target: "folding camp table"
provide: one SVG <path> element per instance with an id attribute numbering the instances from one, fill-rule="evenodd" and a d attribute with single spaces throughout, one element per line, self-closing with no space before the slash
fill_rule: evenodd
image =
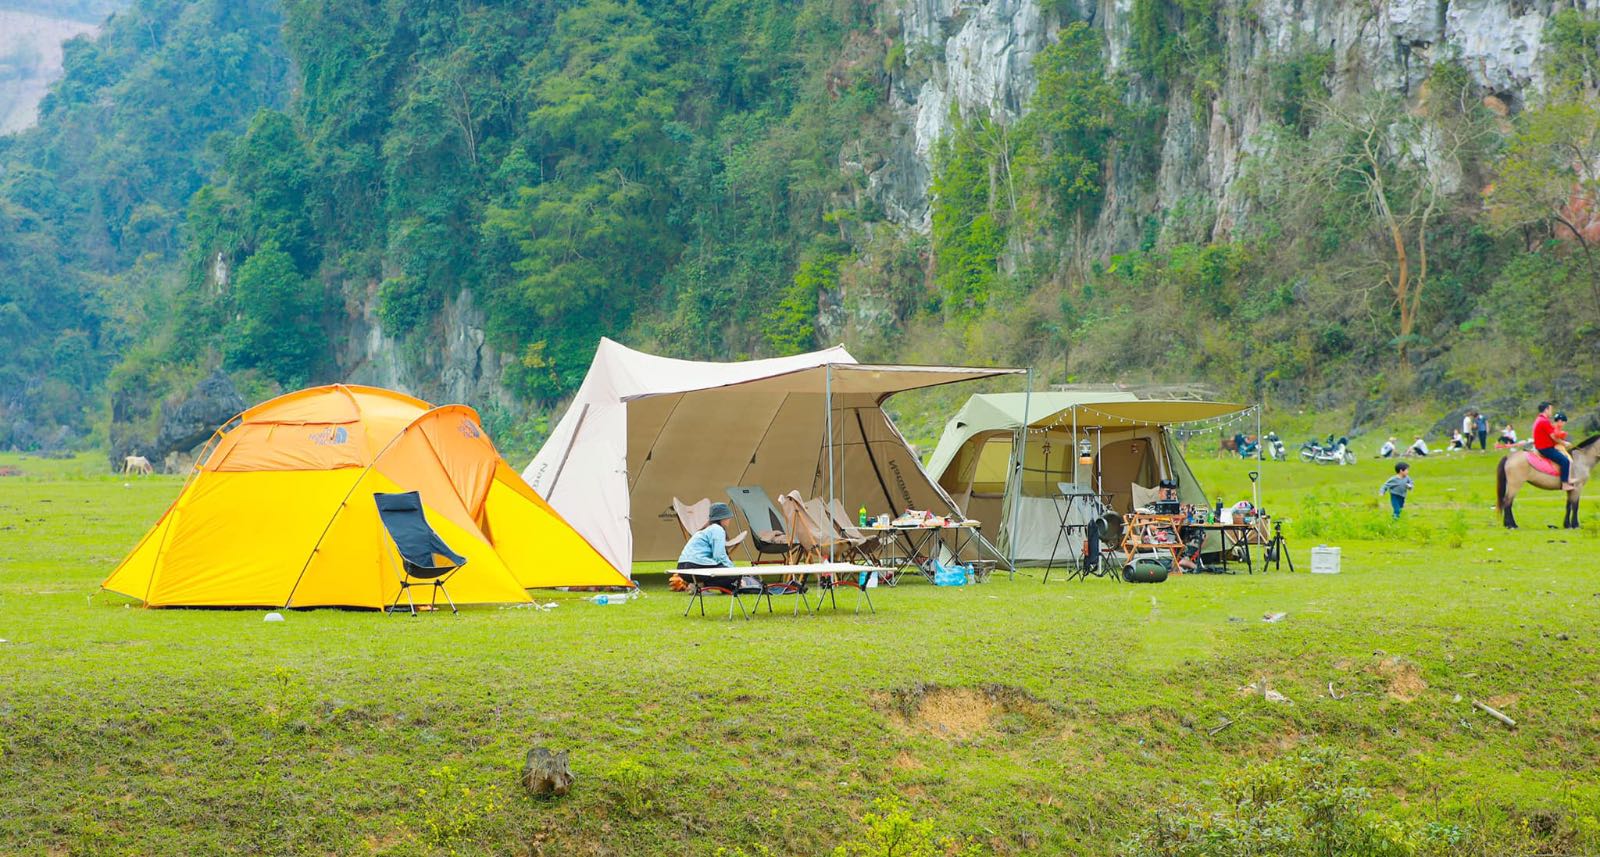
<path id="1" fill-rule="evenodd" d="M 968 521 L 960 524 L 947 526 L 896 526 L 892 524 L 887 526 L 870 525 L 859 529 L 864 532 L 889 533 L 906 548 L 904 556 L 889 560 L 887 546 L 880 555 L 885 559 L 884 566 L 891 571 L 890 585 L 897 585 L 901 573 L 908 569 L 915 569 L 932 583 L 932 573 L 918 565 L 917 557 L 925 552 L 937 539 L 942 546 L 942 534 L 955 530 L 955 543 L 951 550 L 953 555 L 959 558 L 961 550 L 972 543 L 980 527 L 980 522 Z"/>
<path id="2" fill-rule="evenodd" d="M 1249 573 L 1253 575 L 1253 562 L 1250 547 L 1258 532 L 1255 523 L 1188 523 L 1181 525 L 1186 529 L 1190 528 L 1218 533 L 1221 543 L 1221 571 L 1228 572 L 1229 554 L 1237 551 L 1242 552 Z"/>
<path id="3" fill-rule="evenodd" d="M 688 616 L 698 600 L 704 616 L 705 589 L 715 586 L 723 586 L 731 592 L 728 619 L 732 618 L 734 605 L 747 620 L 754 610 L 746 610 L 742 597 L 753 594 L 758 609 L 761 598 L 765 597 L 772 613 L 771 593 L 764 581 L 761 593 L 740 593 L 738 583 L 739 578 L 750 576 L 758 578 L 814 577 L 819 594 L 817 606 L 813 609 L 803 589 L 791 593 L 798 596 L 792 615 L 797 615 L 803 602 L 808 611 L 820 612 L 825 597 L 831 601 L 836 611 L 838 607 L 834 591 L 839 585 L 838 576 L 882 573 L 882 568 L 848 563 L 823 563 L 780 566 L 744 566 L 704 569 L 674 569 L 689 583 L 690 600 L 683 615 Z M 862 598 L 855 607 L 858 613 L 863 600 L 873 614 L 875 609 L 865 586 L 861 586 Z M 698 578 L 718 578 L 718 583 L 707 583 Z"/>
<path id="4" fill-rule="evenodd" d="M 1073 545 L 1073 535 L 1076 530 L 1079 546 L 1087 537 L 1087 529 L 1098 515 L 1108 508 L 1111 495 L 1073 488 L 1072 483 L 1058 483 L 1058 492 L 1051 497 L 1059 517 L 1058 533 L 1045 569 L 1045 574 L 1042 582 L 1048 582 L 1060 546 L 1065 540 L 1067 549 L 1066 559 L 1070 579 L 1082 579 L 1092 574 L 1099 575 L 1103 574 L 1102 568 L 1089 569 L 1086 560 Z M 1090 516 L 1081 523 L 1070 522 L 1073 509 L 1078 502 L 1090 508 Z M 1078 557 L 1074 565 L 1074 555 Z"/>

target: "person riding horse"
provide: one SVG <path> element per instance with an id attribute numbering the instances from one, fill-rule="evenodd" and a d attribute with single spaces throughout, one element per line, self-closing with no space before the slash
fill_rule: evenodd
<path id="1" fill-rule="evenodd" d="M 1565 414 L 1558 414 L 1552 419 L 1553 403 L 1546 401 L 1540 403 L 1538 413 L 1532 428 L 1532 444 L 1537 453 L 1557 465 L 1562 491 L 1571 491 L 1574 487 L 1571 477 L 1571 460 L 1560 446 L 1567 438 L 1567 434 L 1556 422 L 1565 423 Z"/>

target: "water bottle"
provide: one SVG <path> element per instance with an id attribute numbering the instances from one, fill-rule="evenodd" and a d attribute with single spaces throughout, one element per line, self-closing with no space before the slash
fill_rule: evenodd
<path id="1" fill-rule="evenodd" d="M 600 593 L 593 596 L 589 600 L 596 605 L 602 606 L 626 603 L 629 599 L 631 593 L 623 592 L 625 593 Z"/>
<path id="2" fill-rule="evenodd" d="M 859 510 L 858 516 L 859 520 L 859 527 L 867 527 L 867 512 L 866 508 L 863 504 Z"/>

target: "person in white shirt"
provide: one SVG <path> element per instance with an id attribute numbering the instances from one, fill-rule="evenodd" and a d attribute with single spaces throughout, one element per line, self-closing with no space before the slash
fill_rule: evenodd
<path id="1" fill-rule="evenodd" d="M 1383 458 L 1389 458 L 1393 457 L 1397 454 L 1396 437 L 1390 437 L 1383 445 L 1378 453 L 1378 457 Z"/>
<path id="2" fill-rule="evenodd" d="M 1407 450 L 1407 454 L 1421 457 L 1425 457 L 1429 455 L 1429 449 L 1423 438 L 1419 436 Z"/>

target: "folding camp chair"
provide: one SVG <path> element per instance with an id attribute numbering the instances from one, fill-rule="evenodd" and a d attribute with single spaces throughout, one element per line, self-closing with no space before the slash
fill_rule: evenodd
<path id="1" fill-rule="evenodd" d="M 410 591 L 411 586 L 431 586 L 433 590 L 428 609 L 434 609 L 438 595 L 442 590 L 453 613 L 459 612 L 445 585 L 446 581 L 467 562 L 466 558 L 454 552 L 427 523 L 419 493 L 414 491 L 402 493 L 374 493 L 374 497 L 381 520 L 394 543 L 401 561 L 398 573 L 400 589 L 387 611 L 393 614 L 403 593 L 407 599 L 413 616 L 418 612 Z"/>
<path id="2" fill-rule="evenodd" d="M 745 517 L 750 536 L 749 543 L 756 556 L 753 564 L 762 564 L 762 556 L 777 554 L 782 558 L 775 562 L 787 562 L 797 546 L 785 525 L 783 517 L 761 487 L 728 487 L 730 503 Z"/>
<path id="3" fill-rule="evenodd" d="M 879 565 L 878 553 L 890 540 L 890 534 L 864 532 L 853 525 L 841 500 L 833 497 L 828 505 L 828 512 L 834 527 L 857 556 L 868 564 Z"/>
<path id="4" fill-rule="evenodd" d="M 797 549 L 794 553 L 796 559 L 814 562 L 822 561 L 830 548 L 835 548 L 844 543 L 833 532 L 833 527 L 824 520 L 826 514 L 819 500 L 804 501 L 797 490 L 780 496 L 779 503 L 783 508 L 790 535 Z"/>
<path id="5" fill-rule="evenodd" d="M 711 500 L 704 498 L 692 504 L 686 504 L 674 496 L 671 503 L 685 540 L 704 529 L 709 523 Z M 730 552 L 744 541 L 749 532 L 743 532 L 726 540 L 726 547 Z"/>

